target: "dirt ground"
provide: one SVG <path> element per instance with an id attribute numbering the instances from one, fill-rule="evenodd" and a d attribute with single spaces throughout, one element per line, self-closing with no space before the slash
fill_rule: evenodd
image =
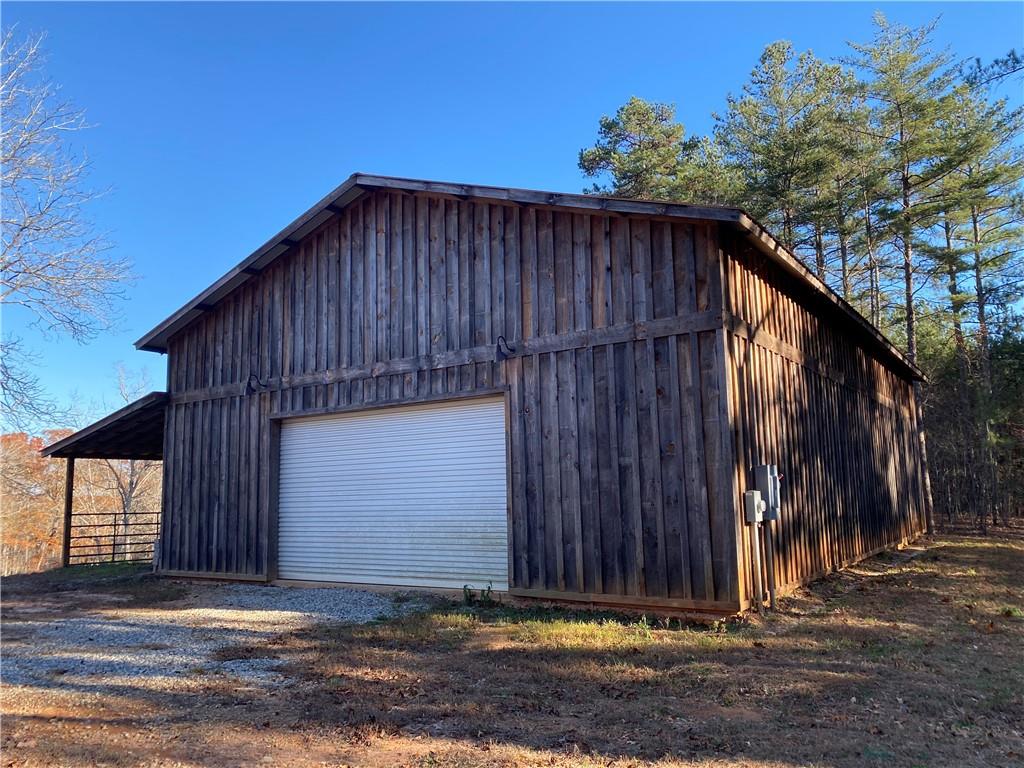
<path id="1" fill-rule="evenodd" d="M 157 668 L 112 679 L 74 676 L 76 648 L 66 648 L 67 666 L 42 681 L 10 683 L 5 672 L 2 694 L 2 764 L 8 766 L 522 766 L 1022 766 L 1024 757 L 1024 533 L 1019 528 L 983 537 L 944 535 L 903 552 L 887 554 L 824 580 L 784 601 L 776 614 L 707 626 L 555 609 L 434 602 L 367 624 L 284 623 L 268 614 L 256 636 L 224 635 L 223 642 L 195 644 L 195 662 L 165 675 Z M 211 585 L 185 584 L 109 570 L 88 578 L 47 575 L 5 581 L 3 647 L 33 642 L 33 629 L 50 620 L 140 621 L 158 615 L 169 625 L 194 607 Z M 273 675 L 246 675 L 249 663 L 271 663 Z"/>

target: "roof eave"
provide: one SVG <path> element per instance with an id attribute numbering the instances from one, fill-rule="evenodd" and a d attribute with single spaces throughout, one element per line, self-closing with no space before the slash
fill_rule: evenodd
<path id="1" fill-rule="evenodd" d="M 214 306 L 218 301 L 254 276 L 305 236 L 362 193 L 357 180 L 363 175 L 356 173 L 315 204 L 215 282 L 135 342 L 135 346 L 138 350 L 165 353 L 170 337 Z"/>
<path id="2" fill-rule="evenodd" d="M 168 397 L 167 393 L 162 391 L 154 391 L 143 396 L 76 432 L 41 449 L 40 454 L 44 457 L 54 456 L 68 458 L 76 455 L 73 449 L 76 444 L 104 430 L 112 427 L 122 420 L 130 417 L 152 407 L 161 407 L 166 404 Z M 139 458 L 129 455 L 132 451 L 126 451 L 126 455 L 117 458 Z"/>
<path id="3" fill-rule="evenodd" d="M 785 271 L 809 284 L 828 302 L 841 311 L 865 332 L 909 374 L 910 378 L 922 381 L 927 381 L 925 374 L 879 330 L 866 319 L 852 306 L 809 270 L 787 249 L 772 236 L 764 226 L 743 211 L 736 221 L 737 225 L 750 242 L 762 252 L 770 257 Z"/>

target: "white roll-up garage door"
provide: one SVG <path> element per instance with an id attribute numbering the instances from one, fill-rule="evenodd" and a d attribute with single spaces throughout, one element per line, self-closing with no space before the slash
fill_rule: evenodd
<path id="1" fill-rule="evenodd" d="M 507 534 L 505 408 L 503 399 L 467 400 L 289 420 L 282 423 L 280 448 L 278 577 L 284 579 L 453 588 L 507 589 Z"/>

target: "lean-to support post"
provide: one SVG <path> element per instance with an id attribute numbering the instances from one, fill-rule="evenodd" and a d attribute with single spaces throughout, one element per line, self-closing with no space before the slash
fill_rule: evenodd
<path id="1" fill-rule="evenodd" d="M 74 475 L 75 457 L 69 457 L 66 461 L 66 475 L 64 505 L 64 516 L 62 550 L 62 567 L 67 567 L 70 563 L 72 516 L 73 508 Z"/>

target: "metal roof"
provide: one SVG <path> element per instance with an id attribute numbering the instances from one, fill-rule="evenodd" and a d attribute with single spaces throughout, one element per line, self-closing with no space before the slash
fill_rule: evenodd
<path id="1" fill-rule="evenodd" d="M 846 318 L 911 378 L 924 379 L 922 372 L 874 326 L 814 274 L 760 224 L 739 207 L 705 206 L 668 202 L 431 181 L 355 173 L 206 289 L 138 340 L 135 345 L 140 350 L 166 352 L 170 338 L 217 305 L 220 300 L 260 272 L 335 214 L 367 191 L 377 189 L 442 194 L 462 198 L 472 198 L 623 214 L 635 214 L 720 222 L 732 225 L 759 250 L 768 256 L 785 271 L 806 283 L 842 316 Z"/>

